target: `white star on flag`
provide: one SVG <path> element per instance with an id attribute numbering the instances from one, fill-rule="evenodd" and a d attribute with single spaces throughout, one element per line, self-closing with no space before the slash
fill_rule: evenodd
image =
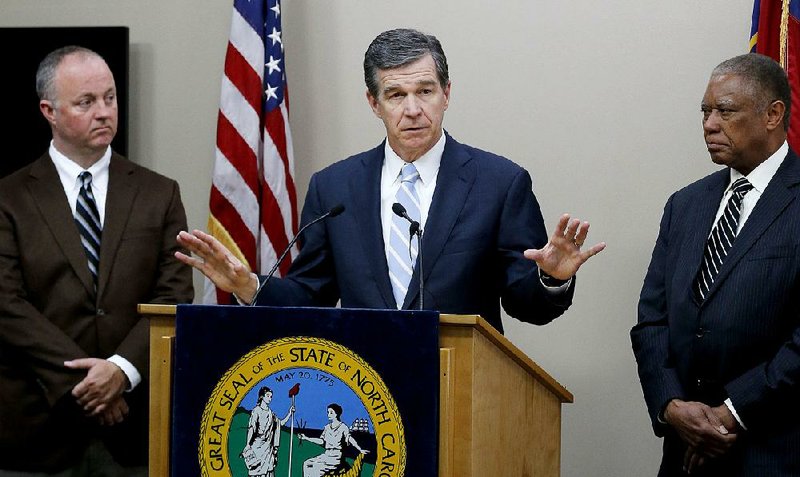
<path id="1" fill-rule="evenodd" d="M 272 34 L 266 36 L 272 40 L 272 43 L 273 47 L 276 43 L 280 43 L 282 48 L 283 48 L 283 46 L 281 38 L 281 32 L 277 31 L 277 29 L 273 27 Z"/>
<path id="2" fill-rule="evenodd" d="M 272 74 L 275 71 L 281 71 L 280 67 L 278 65 L 282 59 L 278 58 L 274 58 L 271 54 L 270 57 L 270 61 L 264 65 L 269 69 L 268 74 Z"/>
<path id="3" fill-rule="evenodd" d="M 273 99 L 271 98 L 277 99 L 277 95 L 276 92 L 278 88 L 279 87 L 272 87 L 271 85 L 267 84 L 267 89 L 264 91 L 267 96 L 266 100 Z"/>

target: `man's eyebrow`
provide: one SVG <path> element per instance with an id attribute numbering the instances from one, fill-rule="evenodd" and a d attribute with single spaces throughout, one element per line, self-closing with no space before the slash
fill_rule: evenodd
<path id="1" fill-rule="evenodd" d="M 430 79 L 423 79 L 412 82 L 415 86 L 426 86 L 433 85 L 437 84 L 437 81 Z M 399 83 L 390 83 L 383 88 L 384 93 L 392 91 L 403 88 Z"/>
<path id="2" fill-rule="evenodd" d="M 739 103 L 735 100 L 731 98 L 721 98 L 723 99 L 716 100 L 713 105 L 710 102 L 704 101 L 701 102 L 701 108 L 716 109 L 720 107 L 732 107 L 739 106 Z"/>
<path id="3" fill-rule="evenodd" d="M 731 106 L 738 105 L 741 103 L 737 101 L 736 100 L 736 99 L 728 97 L 724 97 L 716 101 L 716 103 L 719 107 L 720 105 L 727 106 Z"/>

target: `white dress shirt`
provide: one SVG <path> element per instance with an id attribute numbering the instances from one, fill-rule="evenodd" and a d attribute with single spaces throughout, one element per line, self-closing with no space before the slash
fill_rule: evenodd
<path id="1" fill-rule="evenodd" d="M 390 247 L 388 239 L 393 217 L 392 205 L 396 202 L 396 194 L 401 185 L 400 174 L 402 168 L 406 163 L 392 149 L 387 139 L 385 146 L 385 157 L 381 173 L 381 219 L 382 229 L 385 245 L 385 251 L 388 257 Z M 422 156 L 413 162 L 420 176 L 414 185 L 420 204 L 420 226 L 424 229 L 435 189 L 439 170 L 446 140 L 443 133 L 439 140 L 433 147 Z"/>
<path id="2" fill-rule="evenodd" d="M 108 193 L 109 173 L 109 168 L 111 153 L 110 146 L 98 161 L 86 170 L 60 152 L 51 141 L 49 153 L 57 171 L 74 217 L 76 212 L 77 200 L 82 184 L 78 176 L 85 171 L 90 172 L 92 176 L 91 187 L 101 221 L 101 227 L 104 223 L 106 198 Z M 118 366 L 127 377 L 130 385 L 128 391 L 134 389 L 142 380 L 140 372 L 128 360 L 119 355 L 114 355 L 106 359 Z"/>
<path id="3" fill-rule="evenodd" d="M 748 181 L 754 187 L 743 198 L 737 230 L 737 235 L 749 217 L 759 199 L 772 179 L 788 153 L 789 144 L 785 141 L 781 147 L 766 160 L 753 169 L 746 177 Z M 737 180 L 745 176 L 731 167 L 730 170 L 730 182 L 722 199 L 715 218 L 714 225 L 723 214 L 732 193 L 730 186 Z"/>

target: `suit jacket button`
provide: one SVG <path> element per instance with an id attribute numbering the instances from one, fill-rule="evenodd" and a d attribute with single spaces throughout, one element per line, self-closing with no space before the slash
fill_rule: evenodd
<path id="1" fill-rule="evenodd" d="M 704 328 L 700 327 L 702 328 L 698 328 L 696 332 L 696 337 L 699 338 L 703 338 L 706 333 L 708 333 L 708 330 Z"/>
<path id="2" fill-rule="evenodd" d="M 105 315 L 105 311 L 102 309 L 98 309 L 96 313 L 98 316 L 102 316 Z"/>

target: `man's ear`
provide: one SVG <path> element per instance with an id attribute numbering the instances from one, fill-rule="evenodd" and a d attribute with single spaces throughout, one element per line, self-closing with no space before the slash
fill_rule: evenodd
<path id="1" fill-rule="evenodd" d="M 371 95 L 370 91 L 368 89 L 366 92 L 366 96 L 369 104 L 373 112 L 377 117 L 382 119 L 379 109 L 379 104 L 377 99 Z"/>
<path id="2" fill-rule="evenodd" d="M 55 123 L 55 107 L 52 101 L 46 100 L 40 100 L 39 107 L 42 114 L 48 122 L 48 123 L 53 124 Z"/>
<path id="3" fill-rule="evenodd" d="M 767 107 L 766 114 L 767 121 L 766 124 L 767 130 L 771 131 L 780 128 L 784 127 L 783 121 L 786 107 L 783 101 L 779 100 L 775 100 Z"/>

